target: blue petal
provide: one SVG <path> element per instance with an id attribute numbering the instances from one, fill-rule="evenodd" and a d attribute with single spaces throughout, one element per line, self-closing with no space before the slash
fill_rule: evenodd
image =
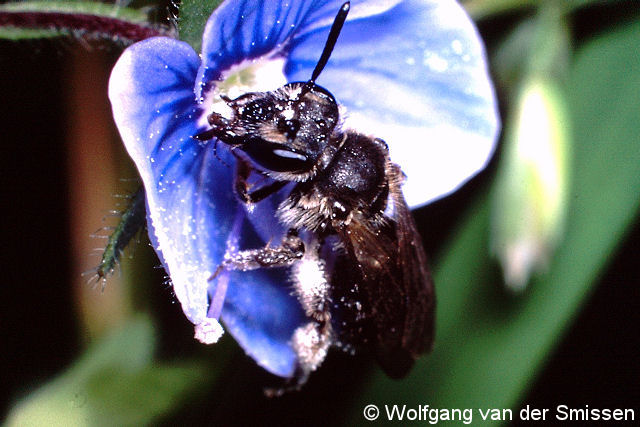
<path id="1" fill-rule="evenodd" d="M 204 30 L 202 50 L 203 65 L 198 76 L 201 88 L 205 91 L 228 70 L 244 61 L 264 56 L 283 57 L 288 55 L 288 43 L 299 33 L 320 27 L 325 27 L 331 24 L 337 12 L 344 1 L 332 1 L 303 0 L 285 1 L 241 0 L 224 2 L 213 12 Z M 393 0 L 360 1 L 352 1 L 352 5 L 360 5 L 354 16 L 371 14 L 387 9 L 398 2 Z"/>
<path id="2" fill-rule="evenodd" d="M 288 343 L 292 333 L 305 319 L 297 302 L 288 290 L 287 279 L 280 273 L 225 273 L 216 281 L 208 281 L 229 245 L 235 246 L 240 238 L 233 233 L 247 216 L 264 239 L 281 233 L 283 228 L 273 221 L 275 199 L 259 204 L 254 214 L 244 214 L 232 194 L 231 171 L 222 165 L 211 149 L 191 137 L 204 129 L 205 115 L 196 100 L 233 66 L 258 57 L 284 58 L 288 80 L 308 80 L 324 45 L 328 30 L 342 1 L 310 1 L 270 2 L 249 0 L 224 2 L 209 19 L 203 39 L 203 64 L 187 44 L 157 37 L 129 47 L 114 68 L 109 91 L 117 124 L 129 152 L 137 165 L 147 191 L 150 234 L 173 282 L 174 289 L 188 318 L 197 325 L 220 315 L 232 334 L 256 361 L 275 374 L 291 376 L 296 359 Z M 405 191 L 408 201 L 416 206 L 453 190 L 484 165 L 493 148 L 498 127 L 495 100 L 486 69 L 483 49 L 474 28 L 462 10 L 454 1 L 352 1 L 352 10 L 331 60 L 319 80 L 347 107 L 346 126 L 387 139 L 393 158 L 410 177 Z M 227 150 L 217 150 L 225 163 L 234 164 Z M 244 240 L 241 248 L 251 247 Z"/>
<path id="3" fill-rule="evenodd" d="M 404 190 L 408 202 L 413 206 L 421 205 L 451 192 L 484 167 L 493 152 L 499 127 L 496 100 L 488 72 L 483 46 L 474 26 L 463 10 L 454 0 L 406 0 L 380 14 L 358 19 L 350 15 L 329 62 L 317 82 L 328 89 L 346 109 L 345 126 L 386 139 L 390 147 L 392 160 L 400 165 L 408 177 Z M 309 78 L 326 40 L 328 31 L 326 27 L 299 31 L 290 42 L 290 50 L 285 72 L 288 80 L 305 80 Z M 352 12 L 356 12 L 359 4 L 352 4 Z"/>
<path id="4" fill-rule="evenodd" d="M 260 366 L 277 375 L 288 377 L 293 376 L 296 366 L 297 357 L 290 345 L 290 341 L 294 331 L 305 322 L 305 316 L 301 306 L 293 294 L 287 269 L 277 269 L 242 272 L 223 271 L 214 290 L 210 287 L 211 304 L 209 317 L 212 317 L 212 312 L 217 313 L 222 308 L 222 318 L 226 327 L 236 340 Z M 239 248 L 250 248 L 264 245 L 264 241 L 256 237 L 255 231 L 246 220 L 245 210 L 238 210 L 227 245 L 232 253 Z M 214 293 L 221 292 L 220 288 L 224 288 L 226 283 L 230 285 L 224 303 L 224 307 L 216 307 Z M 266 212 L 267 219 L 274 219 L 274 210 Z"/>
<path id="5" fill-rule="evenodd" d="M 243 348 L 258 364 L 272 373 L 285 377 L 293 376 L 296 365 L 297 357 L 289 343 L 295 329 L 304 323 L 305 316 L 300 305 L 288 287 L 264 286 L 264 272 L 232 272 L 230 279 L 233 284 L 234 292 L 228 292 L 222 315 L 225 326 Z M 277 283 L 288 284 L 290 280 L 286 277 L 284 269 L 269 271 L 270 279 Z"/>
<path id="6" fill-rule="evenodd" d="M 403 191 L 410 205 L 418 206 L 443 196 L 456 189 L 485 166 L 495 147 L 499 126 L 497 106 L 481 40 L 473 24 L 459 4 L 453 0 L 362 0 L 352 1 L 351 11 L 330 62 L 317 82 L 332 92 L 346 109 L 345 126 L 386 139 L 390 147 L 392 160 L 400 165 L 408 177 Z M 244 0 L 224 2 L 209 19 L 203 39 L 203 67 L 199 70 L 197 93 L 198 97 L 234 66 L 258 57 L 286 58 L 285 73 L 288 81 L 304 81 L 309 78 L 324 46 L 329 28 L 342 1 L 321 2 L 309 0 L 282 2 L 274 1 Z"/>
<path id="7" fill-rule="evenodd" d="M 224 164 L 233 164 L 233 158 L 227 150 L 220 146 L 216 156 L 212 147 L 200 143 L 191 137 L 204 129 L 198 125 L 204 114 L 196 102 L 194 85 L 200 61 L 196 53 L 185 43 L 165 38 L 153 38 L 133 45 L 125 51 L 115 66 L 111 76 L 109 90 L 115 120 L 127 149 L 137 166 L 146 190 L 150 236 L 173 282 L 173 289 L 188 319 L 197 325 L 206 324 L 222 315 L 224 321 L 246 351 L 267 369 L 279 375 L 292 375 L 296 357 L 288 344 L 293 331 L 303 320 L 300 306 L 288 288 L 288 281 L 265 272 L 224 274 L 226 286 L 216 286 L 222 282 L 209 280 L 224 256 L 227 246 L 242 238 L 238 224 L 242 224 L 242 236 L 251 232 L 251 227 L 244 224 L 244 210 L 239 208 L 232 191 L 232 169 Z M 245 239 L 242 244 L 260 246 L 255 237 L 251 240 Z"/>
<path id="8" fill-rule="evenodd" d="M 207 316 L 209 279 L 224 253 L 224 246 L 235 206 L 229 191 L 231 183 L 230 174 L 221 167 L 213 152 L 192 138 L 198 131 L 197 120 L 202 114 L 195 102 L 193 86 L 200 60 L 188 44 L 165 38 L 153 38 L 134 45 L 125 51 L 115 66 L 110 79 L 110 94 L 115 120 L 126 147 L 137 166 L 146 189 L 150 226 L 173 284 L 175 292 L 187 317 L 195 324 L 202 322 Z"/>

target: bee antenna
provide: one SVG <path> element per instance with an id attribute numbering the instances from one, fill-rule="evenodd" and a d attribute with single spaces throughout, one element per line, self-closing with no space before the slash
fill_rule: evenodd
<path id="1" fill-rule="evenodd" d="M 333 50 L 350 9 L 350 2 L 348 1 L 342 5 L 335 18 L 330 31 L 322 53 L 318 62 L 312 73 L 311 78 L 304 86 L 310 89 L 315 84 L 315 81 L 326 65 Z"/>

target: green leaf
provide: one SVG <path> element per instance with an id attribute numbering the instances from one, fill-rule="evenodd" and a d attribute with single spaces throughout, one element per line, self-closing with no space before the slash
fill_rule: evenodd
<path id="1" fill-rule="evenodd" d="M 477 21 L 495 15 L 502 13 L 511 12 L 536 6 L 541 0 L 463 0 L 462 4 L 472 18 Z"/>
<path id="2" fill-rule="evenodd" d="M 485 195 L 470 210 L 470 216 L 464 221 L 438 266 L 435 275 L 438 297 L 438 324 L 436 346 L 432 354 L 421 359 L 411 377 L 402 381 L 392 381 L 377 373 L 354 407 L 353 420 L 364 424 L 362 413 L 364 406 L 372 403 L 381 406 L 381 419 L 385 419 L 384 404 L 428 405 L 432 408 L 512 408 L 516 420 L 519 402 L 537 372 L 572 320 L 638 212 L 640 204 L 640 121 L 637 116 L 640 87 L 640 57 L 636 54 L 640 41 L 640 23 L 636 22 L 594 40 L 582 48 L 570 69 L 567 101 L 571 114 L 574 141 L 573 176 L 565 239 L 558 249 L 547 273 L 536 278 L 527 293 L 519 297 L 504 293 L 497 268 L 488 257 L 488 201 Z M 481 421 L 479 411 L 473 410 L 474 421 Z"/>
<path id="3" fill-rule="evenodd" d="M 160 365 L 152 364 L 139 372 L 129 373 L 105 369 L 93 376 L 87 384 L 87 399 L 91 404 L 91 426 L 97 426 L 130 425 L 134 426 L 147 424 L 156 417 L 166 413 L 173 408 L 178 408 L 194 391 L 202 388 L 211 381 L 212 376 L 203 363 L 181 363 L 183 364 Z"/>
<path id="4" fill-rule="evenodd" d="M 185 362 L 178 364 L 161 364 L 153 360 L 154 339 L 152 324 L 148 318 L 142 316 L 126 325 L 120 330 L 91 346 L 79 360 L 61 375 L 26 397 L 15 405 L 7 419 L 7 425 L 12 426 L 34 425 L 87 426 L 114 425 L 143 425 L 177 407 L 185 398 L 211 380 L 217 371 L 201 363 Z"/>
<path id="5" fill-rule="evenodd" d="M 548 6 L 549 4 L 556 3 L 567 13 L 580 8 L 586 7 L 594 3 L 601 5 L 605 3 L 615 4 L 626 0 L 564 0 L 555 2 L 542 0 L 463 0 L 462 4 L 473 19 L 477 21 L 500 14 L 517 12 L 543 5 Z"/>
<path id="6" fill-rule="evenodd" d="M 202 37 L 205 25 L 209 17 L 223 0 L 182 0 L 180 8 L 178 26 L 180 39 L 189 43 L 197 53 L 201 50 Z"/>

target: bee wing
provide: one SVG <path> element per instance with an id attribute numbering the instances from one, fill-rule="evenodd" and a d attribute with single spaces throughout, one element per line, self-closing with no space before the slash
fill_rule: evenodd
<path id="1" fill-rule="evenodd" d="M 364 325 L 362 329 L 367 342 L 373 346 L 378 361 L 389 376 L 398 378 L 406 375 L 419 355 L 430 349 L 433 341 L 435 296 L 433 286 L 420 236 L 417 231 L 413 218 L 400 189 L 403 174 L 396 165 L 390 165 L 389 210 L 384 222 L 376 224 L 364 215 L 355 214 L 348 226 L 341 234 L 348 253 L 357 261 L 359 273 L 349 272 L 342 268 L 342 278 L 355 284 L 363 310 Z"/>
<path id="2" fill-rule="evenodd" d="M 402 271 L 403 285 L 408 300 L 404 331 L 402 340 L 403 346 L 416 356 L 432 348 L 434 337 L 435 303 L 435 291 L 421 237 L 417 230 L 413 217 L 400 188 L 401 179 L 392 179 L 390 186 L 390 200 L 393 204 L 393 213 L 392 218 L 396 223 L 396 236 L 398 244 L 397 268 Z M 393 165 L 399 174 L 402 174 L 397 166 Z"/>

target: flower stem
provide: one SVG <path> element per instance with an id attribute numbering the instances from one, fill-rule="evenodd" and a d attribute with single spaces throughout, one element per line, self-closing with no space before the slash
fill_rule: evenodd
<path id="1" fill-rule="evenodd" d="M 128 44 L 154 36 L 171 35 L 170 29 L 150 24 L 145 14 L 136 10 L 121 8 L 105 4 L 76 2 L 78 3 L 36 2 L 8 3 L 0 7 L 0 38 L 20 39 L 37 37 L 76 36 L 110 40 Z"/>

